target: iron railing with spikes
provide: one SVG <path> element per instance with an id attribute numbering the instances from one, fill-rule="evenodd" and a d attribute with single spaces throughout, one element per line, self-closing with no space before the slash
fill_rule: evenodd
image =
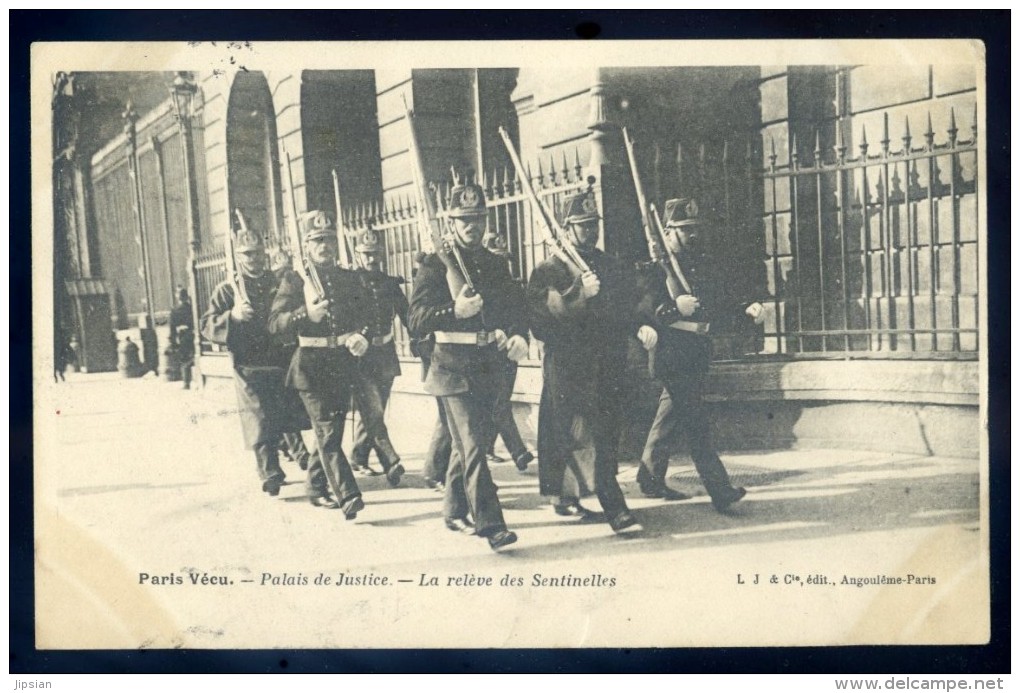
<path id="1" fill-rule="evenodd" d="M 200 314 L 208 307 L 214 290 L 218 284 L 227 279 L 227 266 L 224 248 L 221 246 L 203 249 L 196 258 L 197 286 L 197 296 L 192 299 L 197 300 Z M 201 344 L 203 353 L 226 351 L 225 347 L 211 343 L 203 337 Z"/>
<path id="2" fill-rule="evenodd" d="M 978 230 L 979 226 L 976 110 L 969 140 L 960 140 L 955 111 L 951 109 L 945 142 L 937 143 L 930 112 L 921 144 L 912 137 L 910 119 L 903 120 L 900 150 L 893 151 L 888 114 L 882 114 L 879 147 L 875 152 L 868 140 L 867 124 L 861 125 L 856 155 L 842 126 L 836 126 L 832 147 L 823 146 L 821 134 L 815 131 L 812 151 L 802 151 L 795 134 L 790 138 L 787 160 L 782 163 L 773 138 L 766 143 L 767 166 L 761 175 L 764 182 L 766 259 L 770 294 L 765 350 L 777 353 L 859 357 L 871 354 L 888 357 L 976 358 L 978 347 Z"/>

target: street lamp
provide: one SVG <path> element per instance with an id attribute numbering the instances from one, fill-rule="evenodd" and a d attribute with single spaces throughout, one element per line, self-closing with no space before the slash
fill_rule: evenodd
<path id="1" fill-rule="evenodd" d="M 189 290 L 192 300 L 192 311 L 196 375 L 196 383 L 204 384 L 200 363 L 201 347 L 197 264 L 201 243 L 199 232 L 197 183 L 193 155 L 192 119 L 194 115 L 195 99 L 198 89 L 189 72 L 180 71 L 174 80 L 170 89 L 175 115 L 181 132 L 187 193 L 187 216 L 189 227 Z"/>
<path id="2" fill-rule="evenodd" d="M 140 273 L 144 289 L 145 313 L 147 320 L 146 328 L 150 329 L 154 328 L 153 315 L 153 294 L 150 277 L 148 249 L 142 203 L 140 172 L 138 164 L 137 147 L 137 129 L 136 125 L 139 117 L 129 100 L 122 115 L 124 122 L 124 132 L 128 142 L 129 149 L 128 154 L 129 174 L 132 183 L 133 209 L 141 254 L 141 262 Z"/>

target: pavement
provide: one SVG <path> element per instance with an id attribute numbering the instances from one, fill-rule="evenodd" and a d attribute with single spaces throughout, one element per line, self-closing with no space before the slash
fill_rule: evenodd
<path id="1" fill-rule="evenodd" d="M 66 648 L 651 647 L 871 644 L 956 644 L 985 642 L 989 633 L 987 532 L 979 461 L 854 450 L 779 450 L 722 454 L 735 485 L 746 485 L 749 494 L 727 516 L 714 511 L 687 461 L 671 465 L 670 484 L 694 497 L 677 503 L 645 498 L 637 491 L 635 461 L 621 461 L 619 481 L 644 531 L 617 537 L 605 523 L 585 524 L 555 515 L 539 493 L 536 462 L 523 474 L 510 463 L 491 465 L 509 527 L 519 534 L 520 542 L 496 554 L 484 540 L 448 531 L 442 523 L 441 495 L 426 487 L 418 473 L 436 411 L 431 398 L 397 397 L 390 410 L 391 434 L 409 472 L 395 489 L 382 477 L 358 477 L 367 506 L 353 522 L 307 503 L 302 474 L 295 463 L 283 462 L 287 480 L 278 499 L 261 492 L 252 453 L 243 449 L 230 382 L 191 392 L 151 377 L 127 381 L 114 374 L 69 374 L 65 384 L 37 384 L 35 490 L 37 647 Z"/>

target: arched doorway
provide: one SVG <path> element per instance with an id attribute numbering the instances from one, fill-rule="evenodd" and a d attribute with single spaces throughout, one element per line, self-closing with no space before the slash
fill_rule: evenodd
<path id="1" fill-rule="evenodd" d="M 239 209 L 251 229 L 263 235 L 268 246 L 277 245 L 281 239 L 283 226 L 279 158 L 277 143 L 276 121 L 271 92 L 265 75 L 260 71 L 238 72 L 233 84 L 228 101 L 226 128 L 227 172 L 227 205 L 232 227 L 237 225 L 234 209 Z"/>

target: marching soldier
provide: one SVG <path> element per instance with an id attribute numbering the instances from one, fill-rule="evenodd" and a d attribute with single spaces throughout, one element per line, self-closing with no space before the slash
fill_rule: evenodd
<path id="1" fill-rule="evenodd" d="M 342 449 L 343 431 L 359 357 L 367 351 L 369 324 L 360 285 L 355 273 L 337 267 L 338 241 L 334 223 L 325 211 L 310 211 L 299 218 L 307 267 L 317 276 L 323 295 L 317 295 L 317 289 L 304 281 L 298 272 L 288 272 L 281 283 L 269 317 L 269 331 L 277 336 L 293 330 L 298 335 L 298 344 L 286 375 L 286 385 L 298 391 L 312 422 L 318 443 L 319 459 L 312 459 L 308 471 L 307 487 L 311 504 L 326 508 L 340 507 L 347 520 L 354 520 L 364 505 L 354 474 Z"/>
<path id="2" fill-rule="evenodd" d="M 368 350 L 360 359 L 354 391 L 354 401 L 360 416 L 354 423 L 353 434 L 354 441 L 351 463 L 354 469 L 369 475 L 375 475 L 368 462 L 370 451 L 375 450 L 387 479 L 392 486 L 397 486 L 405 471 L 391 442 L 385 421 L 385 413 L 394 380 L 401 372 L 394 339 L 394 319 L 399 318 L 406 328 L 408 303 L 400 285 L 402 280 L 385 274 L 379 269 L 382 247 L 376 230 L 368 229 L 359 233 L 355 247 L 360 266 L 355 270 L 368 303 L 366 307 L 370 318 L 368 338 L 370 342 Z"/>
<path id="3" fill-rule="evenodd" d="M 715 508 L 722 513 L 746 495 L 746 489 L 734 487 L 710 440 L 709 420 L 702 400 L 711 358 L 711 321 L 743 306 L 747 315 L 760 324 L 764 317 L 761 303 L 741 303 L 729 295 L 726 277 L 712 267 L 699 242 L 706 228 L 701 219 L 697 202 L 692 197 L 668 200 L 665 207 L 665 235 L 667 251 L 674 254 L 690 290 L 671 299 L 662 270 L 656 267 L 654 276 L 649 277 L 640 310 L 655 322 L 660 335 L 659 343 L 650 360 L 651 375 L 663 383 L 664 389 L 655 419 L 647 439 L 638 476 L 639 487 L 646 496 L 678 501 L 686 497 L 665 484 L 672 439 L 681 429 L 687 434 L 692 460 Z"/>
<path id="4" fill-rule="evenodd" d="M 515 421 L 512 406 L 512 397 L 518 370 L 517 363 L 508 359 L 505 364 L 504 378 L 501 385 L 494 416 L 496 422 L 498 435 L 502 440 L 519 471 L 524 472 L 535 456 L 527 449 Z M 485 236 L 485 247 L 491 252 L 504 260 L 509 265 L 510 255 L 505 237 L 495 233 L 490 233 Z M 495 437 L 488 447 L 487 454 L 489 461 L 500 462 L 504 460 L 495 454 Z"/>
<path id="5" fill-rule="evenodd" d="M 520 361 L 528 352 L 523 293 L 510 276 L 506 262 L 482 247 L 486 210 L 482 188 L 470 183 L 454 185 L 448 214 L 453 228 L 451 240 L 461 255 L 474 290 L 466 284 L 453 291 L 462 278 L 451 249 L 438 248 L 436 253 L 425 258 L 417 276 L 410 307 L 410 329 L 417 338 L 431 336 L 434 345 L 425 386 L 426 391 L 442 399 L 453 444 L 444 497 L 445 520 L 447 528 L 484 537 L 494 551 L 517 541 L 517 535 L 507 529 L 495 486 L 487 464 L 486 449 L 496 433 L 493 413 L 499 392 L 505 358 Z"/>
<path id="6" fill-rule="evenodd" d="M 445 481 L 452 450 L 452 441 L 446 419 L 445 410 L 441 398 L 436 397 L 437 411 L 437 420 L 432 432 L 428 448 L 423 462 L 422 477 L 428 487 L 440 492 L 445 491 Z M 412 353 L 421 359 L 421 380 L 425 382 L 431 364 L 432 344 L 431 336 L 419 339 L 413 338 L 411 342 Z M 415 264 L 412 275 L 416 281 L 418 272 L 426 255 L 418 251 L 415 256 Z"/>
<path id="7" fill-rule="evenodd" d="M 591 522 L 598 516 L 580 504 L 580 498 L 593 491 L 597 496 L 610 526 L 617 533 L 642 529 L 628 509 L 616 477 L 623 402 L 626 385 L 627 340 L 636 336 L 646 350 L 654 347 L 658 336 L 653 328 L 636 318 L 637 294 L 633 279 L 616 259 L 596 248 L 599 232 L 599 219 L 594 195 L 590 190 L 565 199 L 565 233 L 591 271 L 581 275 L 556 255 L 536 266 L 531 276 L 527 291 L 532 333 L 544 343 L 543 384 L 539 413 L 538 450 L 541 494 L 554 497 L 554 511 L 559 515 Z"/>
<path id="8" fill-rule="evenodd" d="M 279 465 L 278 444 L 283 429 L 304 427 L 294 408 L 301 408 L 295 397 L 284 388 L 284 369 L 286 365 L 286 352 L 268 332 L 267 325 L 270 309 L 277 287 L 276 277 L 266 270 L 266 254 L 262 239 L 251 230 L 243 229 L 236 234 L 233 245 L 237 276 L 218 285 L 213 292 L 209 306 L 201 318 L 202 335 L 214 343 L 226 345 L 231 353 L 240 417 L 245 445 L 254 451 L 263 491 L 276 497 L 286 476 Z"/>
<path id="9" fill-rule="evenodd" d="M 291 461 L 296 461 L 302 471 L 307 471 L 311 456 L 317 456 L 317 450 L 309 451 L 301 434 L 301 430 L 311 428 L 306 418 L 305 423 L 298 428 L 292 427 L 282 432 L 279 448 L 281 453 Z M 283 247 L 277 247 L 270 255 L 270 271 L 275 275 L 277 287 L 291 267 L 291 254 Z M 289 334 L 276 338 L 285 352 L 284 369 L 289 363 L 297 344 L 295 335 Z M 288 394 L 292 393 L 298 410 L 304 416 L 304 408 L 296 391 L 286 388 Z"/>

